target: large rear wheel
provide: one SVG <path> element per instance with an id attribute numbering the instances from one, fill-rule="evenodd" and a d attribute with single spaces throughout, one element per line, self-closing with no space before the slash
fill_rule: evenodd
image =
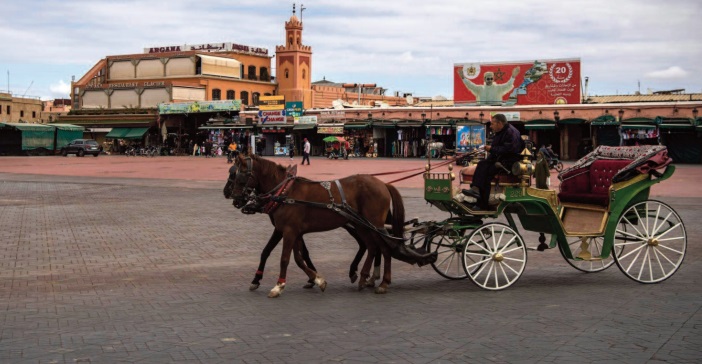
<path id="1" fill-rule="evenodd" d="M 502 290 L 514 284 L 522 274 L 526 264 L 527 258 L 526 247 L 522 238 L 514 229 L 507 225 L 499 223 L 488 223 L 475 230 L 467 237 L 463 253 L 464 268 L 468 276 L 475 284 L 484 289 L 491 290 Z"/>
<path id="2" fill-rule="evenodd" d="M 640 283 L 657 283 L 663 281 L 673 275 L 680 266 L 685 255 L 687 238 L 685 229 L 682 221 L 678 214 L 669 206 L 663 202 L 652 200 L 648 200 L 634 205 L 627 209 L 619 220 L 614 238 L 614 248 L 613 255 L 616 263 L 626 276 Z"/>
<path id="3" fill-rule="evenodd" d="M 439 233 L 432 236 L 429 241 L 429 250 L 437 253 L 437 258 L 436 262 L 431 264 L 432 267 L 437 273 L 445 278 L 454 280 L 465 279 L 467 275 L 463 266 L 463 250 L 465 242 L 463 232 L 451 229 L 439 232 Z"/>
<path id="4" fill-rule="evenodd" d="M 573 259 L 568 259 L 563 249 L 559 243 L 559 250 L 567 263 L 576 269 L 588 273 L 593 273 L 602 271 L 610 267 L 614 262 L 612 255 L 605 259 L 599 258 L 601 254 L 603 243 L 603 237 L 580 237 L 568 243 Z"/>

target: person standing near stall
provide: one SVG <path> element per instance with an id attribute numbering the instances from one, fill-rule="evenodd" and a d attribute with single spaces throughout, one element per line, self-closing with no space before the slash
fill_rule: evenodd
<path id="1" fill-rule="evenodd" d="M 310 163 L 309 156 L 311 147 L 309 142 L 307 138 L 304 138 L 303 155 L 302 165 L 304 165 L 305 160 L 307 160 L 307 164 L 309 165 Z"/>

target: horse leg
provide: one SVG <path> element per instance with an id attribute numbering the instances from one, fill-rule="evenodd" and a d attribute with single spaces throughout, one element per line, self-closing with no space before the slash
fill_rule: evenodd
<path id="1" fill-rule="evenodd" d="M 361 239 L 355 231 L 355 228 L 345 226 L 344 229 L 355 239 L 359 246 L 359 248 L 350 266 L 349 277 L 353 284 L 358 278 L 357 270 L 358 272 L 358 266 L 366 251 L 365 243 L 363 243 Z"/>
<path id="2" fill-rule="evenodd" d="M 391 257 L 389 248 L 385 245 L 383 241 L 379 241 L 382 239 L 378 239 L 379 249 L 382 253 L 385 262 L 384 267 L 384 272 L 383 279 L 381 283 L 375 290 L 375 294 L 383 294 L 387 293 L 388 286 L 391 282 Z"/>
<path id="3" fill-rule="evenodd" d="M 303 288 L 312 288 L 316 283 L 320 288 L 323 292 L 325 290 L 327 283 L 315 270 L 309 267 L 306 263 L 304 259 L 304 254 L 303 249 L 304 245 L 304 241 L 301 236 L 295 244 L 293 251 L 294 256 L 296 263 L 308 276 L 308 282 Z"/>
<path id="4" fill-rule="evenodd" d="M 271 290 L 268 295 L 269 298 L 275 298 L 280 296 L 285 288 L 287 268 L 289 264 L 290 258 L 291 253 L 294 247 L 296 241 L 298 237 L 291 233 L 287 233 L 283 234 L 283 247 L 281 255 L 280 265 L 280 269 L 279 278 L 275 286 Z"/>
<path id="5" fill-rule="evenodd" d="M 369 278 L 366 283 L 367 288 L 368 287 L 375 287 L 375 283 L 379 278 L 380 280 L 380 268 L 382 257 L 380 249 L 377 246 L 375 256 L 373 267 L 373 273 Z"/>
<path id="6" fill-rule="evenodd" d="M 316 272 L 316 269 L 313 264 L 309 255 L 309 252 L 304 241 L 303 237 L 300 238 L 301 242 L 301 248 L 302 258 L 307 267 L 312 270 Z M 302 287 L 308 289 L 309 289 L 314 287 L 315 283 L 313 278 L 310 278 L 307 283 Z"/>
<path id="7" fill-rule="evenodd" d="M 370 276 L 369 272 L 373 261 L 377 251 L 376 247 L 374 245 L 373 237 L 368 232 L 360 233 L 358 234 L 362 237 L 362 241 L 367 242 L 366 249 L 367 247 L 367 256 L 361 271 L 360 278 L 358 285 L 359 291 L 366 287 Z"/>
<path id="8" fill-rule="evenodd" d="M 282 233 L 277 230 L 274 230 L 272 235 L 269 240 L 267 244 L 264 248 L 261 254 L 259 265 L 254 278 L 250 285 L 249 289 L 252 291 L 257 289 L 260 285 L 260 281 L 263 277 L 263 273 L 265 266 L 266 262 L 272 251 L 275 248 L 282 238 Z"/>

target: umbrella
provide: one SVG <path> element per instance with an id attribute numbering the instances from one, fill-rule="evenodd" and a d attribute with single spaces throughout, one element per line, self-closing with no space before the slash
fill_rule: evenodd
<path id="1" fill-rule="evenodd" d="M 333 136 L 328 136 L 323 139 L 323 141 L 328 142 L 338 142 L 337 137 Z"/>
<path id="2" fill-rule="evenodd" d="M 336 137 L 336 138 L 338 141 L 343 143 L 347 141 L 342 137 Z"/>

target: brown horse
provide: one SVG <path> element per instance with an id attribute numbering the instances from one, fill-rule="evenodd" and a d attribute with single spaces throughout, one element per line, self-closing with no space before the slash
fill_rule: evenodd
<path id="1" fill-rule="evenodd" d="M 283 233 L 283 247 L 278 284 L 269 292 L 269 297 L 279 297 L 285 286 L 287 268 L 292 252 L 296 261 L 306 274 L 318 284 L 323 291 L 326 287 L 326 282 L 322 276 L 304 264 L 301 253 L 301 238 L 306 233 L 327 231 L 350 224 L 367 247 L 368 255 L 361 271 L 359 290 L 363 288 L 369 276 L 370 266 L 375 255 L 376 249 L 380 249 L 385 259 L 383 278 L 375 293 L 385 293 L 391 281 L 390 255 L 411 263 L 425 264 L 436 259 L 436 254 L 421 255 L 407 250 L 402 241 L 404 218 L 404 208 L 401 197 L 396 188 L 368 175 L 355 175 L 331 182 L 317 182 L 295 178 L 289 175 L 285 167 L 256 156 L 248 157 L 238 156 L 235 162 L 238 171 L 233 181 L 229 180 L 227 188 L 231 190 L 230 195 L 235 201 L 235 205 L 241 205 L 249 198 L 252 191 L 265 191 L 264 196 L 268 201 L 265 208 L 277 230 Z M 384 223 L 392 205 L 392 236 L 385 234 Z"/>

